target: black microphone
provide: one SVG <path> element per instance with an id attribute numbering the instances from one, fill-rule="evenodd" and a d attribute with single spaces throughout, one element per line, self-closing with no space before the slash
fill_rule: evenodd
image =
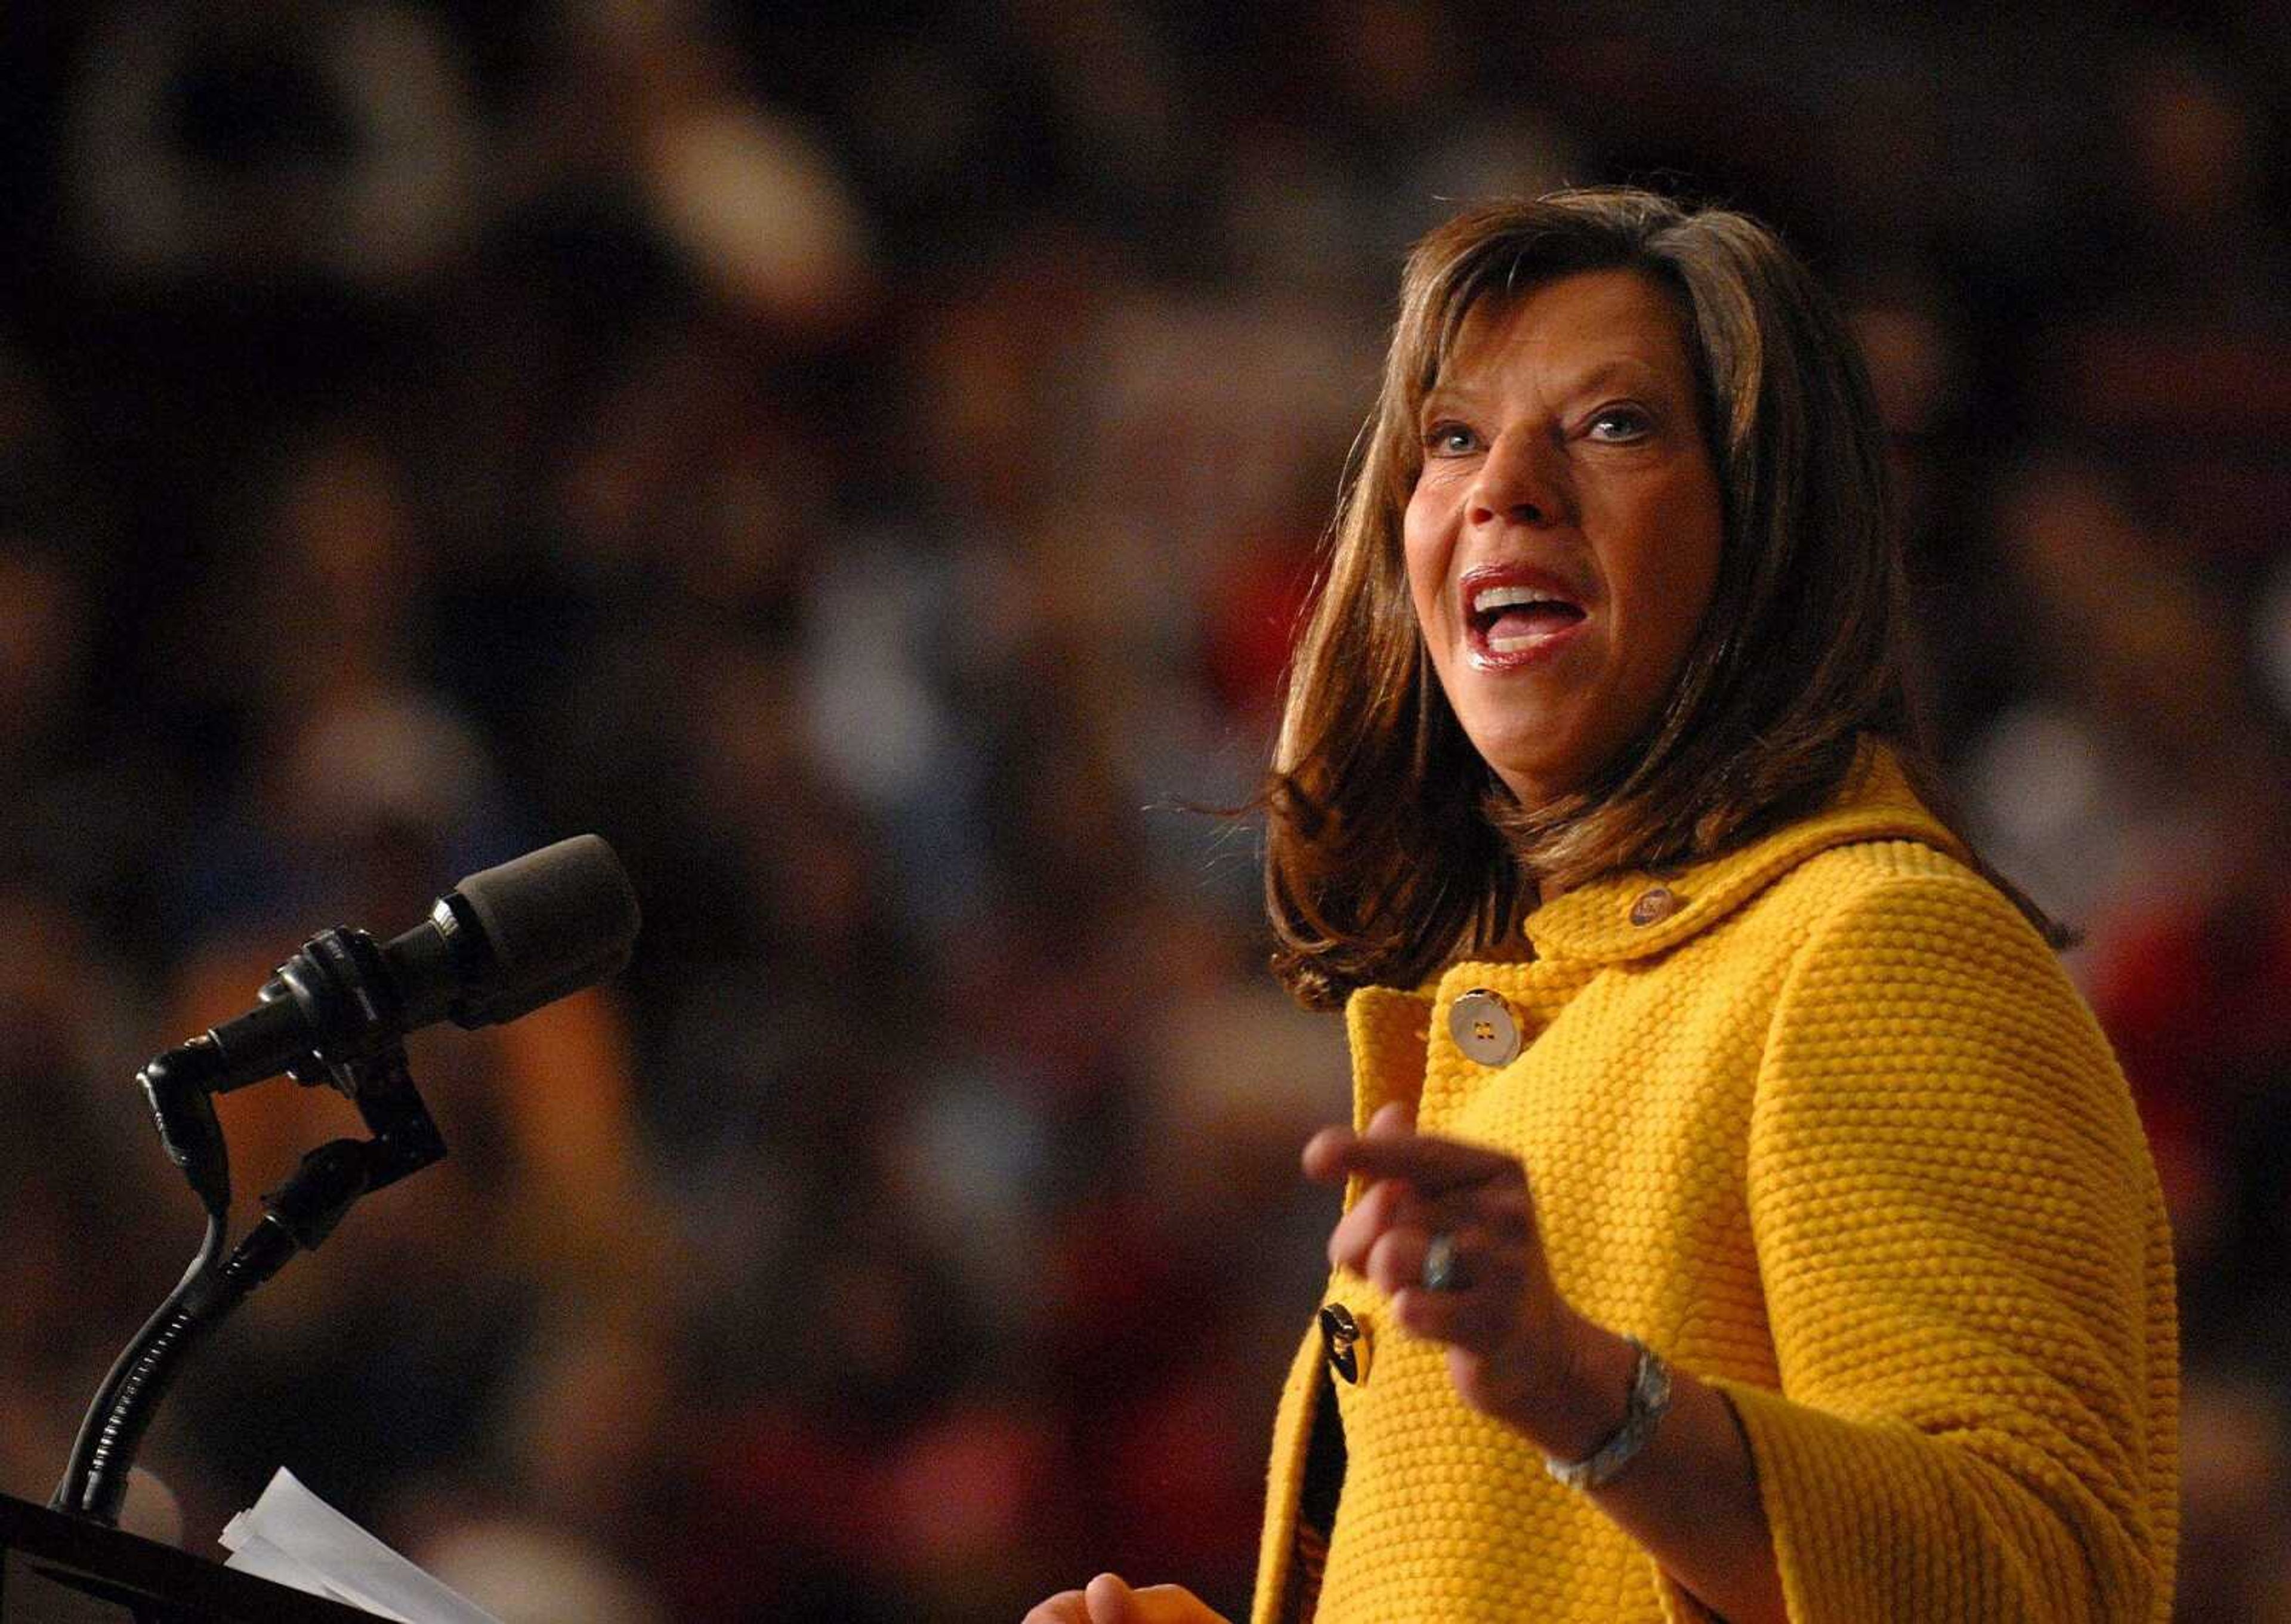
<path id="1" fill-rule="evenodd" d="M 281 965 L 261 990 L 256 1008 L 149 1060 L 138 1074 L 163 1143 L 207 1210 L 207 1237 L 191 1269 L 114 1364 L 92 1403 L 53 1505 L 107 1524 L 116 1524 L 133 1456 L 157 1403 L 188 1347 L 295 1253 L 318 1246 L 357 1199 L 436 1162 L 446 1148 L 414 1086 L 402 1041 L 407 1033 L 449 1018 L 467 1029 L 510 1020 L 609 976 L 628 962 L 640 917 L 628 875 L 607 843 L 591 833 L 572 838 L 470 876 L 438 900 L 426 921 L 386 943 L 349 928 L 322 931 Z M 355 1102 L 374 1138 L 335 1139 L 309 1153 L 283 1186 L 264 1194 L 265 1217 L 224 1260 L 230 1191 L 229 1159 L 212 1097 L 284 1072 L 305 1083 L 329 1082 Z"/>
<path id="2" fill-rule="evenodd" d="M 205 1033 L 216 1052 L 200 1081 L 211 1092 L 223 1092 L 285 1072 L 309 1083 L 311 1062 L 329 1068 L 371 1054 L 414 1031 L 448 1018 L 467 1030 L 510 1020 L 612 976 L 628 962 L 641 919 L 634 888 L 609 844 L 592 833 L 566 840 L 469 876 L 438 899 L 425 921 L 382 944 L 359 929 L 321 932 L 285 961 L 261 990 L 256 1008 Z"/>

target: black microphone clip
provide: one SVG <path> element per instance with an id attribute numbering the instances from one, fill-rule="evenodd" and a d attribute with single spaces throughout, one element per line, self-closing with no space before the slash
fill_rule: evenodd
<path id="1" fill-rule="evenodd" d="M 348 927 L 322 930 L 281 963 L 260 990 L 254 1008 L 152 1059 L 139 1074 L 164 1146 L 212 1213 L 229 1203 L 229 1161 L 210 1098 L 284 1073 L 305 1086 L 330 1085 L 353 1102 L 375 1134 L 368 1188 L 375 1188 L 444 1155 L 443 1143 L 413 1086 L 403 1046 L 406 1033 L 446 1019 L 467 1029 L 509 1021 L 612 975 L 627 963 L 640 921 L 636 895 L 617 857 L 601 838 L 584 833 L 470 875 L 436 902 L 426 919 L 387 942 Z"/>

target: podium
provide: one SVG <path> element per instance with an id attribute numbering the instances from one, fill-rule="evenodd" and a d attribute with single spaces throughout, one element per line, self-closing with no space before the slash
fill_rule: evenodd
<path id="1" fill-rule="evenodd" d="M 177 1549 L 4 1495 L 0 1495 L 0 1624 L 374 1624 L 374 1615 L 233 1571 Z"/>

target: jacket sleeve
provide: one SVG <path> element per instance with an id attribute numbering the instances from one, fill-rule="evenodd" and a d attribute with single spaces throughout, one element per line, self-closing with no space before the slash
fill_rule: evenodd
<path id="1" fill-rule="evenodd" d="M 1723 1380 L 1753 1455 L 1793 1620 L 2160 1620 L 2168 1617 L 2175 1538 L 2177 1352 L 2168 1233 L 2138 1119 L 2104 1040 L 2050 953 L 2003 897 L 1969 873 L 1895 876 L 1839 909 L 1814 930 L 1787 975 L 1761 1065 L 1746 1169 L 1751 1218 L 1782 1391 Z"/>

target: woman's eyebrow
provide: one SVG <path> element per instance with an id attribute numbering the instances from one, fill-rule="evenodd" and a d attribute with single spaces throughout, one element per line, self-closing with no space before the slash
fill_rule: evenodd
<path id="1" fill-rule="evenodd" d="M 1419 405 L 1419 416 L 1428 416 L 1440 410 L 1469 401 L 1475 392 L 1468 387 L 1443 383 L 1427 390 Z"/>

